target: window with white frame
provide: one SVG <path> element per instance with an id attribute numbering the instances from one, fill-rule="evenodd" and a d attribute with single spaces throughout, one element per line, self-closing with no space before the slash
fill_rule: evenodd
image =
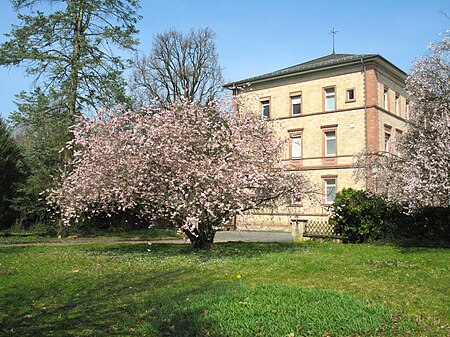
<path id="1" fill-rule="evenodd" d="M 408 101 L 406 101 L 405 114 L 406 112 L 406 119 L 409 120 L 410 116 L 410 102 Z"/>
<path id="2" fill-rule="evenodd" d="M 385 87 L 383 93 L 383 108 L 387 110 L 388 110 L 388 88 Z"/>
<path id="3" fill-rule="evenodd" d="M 336 194 L 336 178 L 325 178 L 324 181 L 324 189 L 325 199 L 325 203 L 329 204 L 334 202 Z"/>
<path id="4" fill-rule="evenodd" d="M 270 100 L 264 100 L 262 101 L 261 102 L 262 116 L 265 118 L 269 118 L 270 116 Z"/>
<path id="5" fill-rule="evenodd" d="M 300 195 L 295 195 L 291 197 L 290 206 L 302 206 L 302 196 Z"/>
<path id="6" fill-rule="evenodd" d="M 301 95 L 294 95 L 296 96 L 291 96 L 291 112 L 292 116 L 296 116 L 301 114 Z"/>
<path id="7" fill-rule="evenodd" d="M 354 102 L 355 100 L 355 91 L 352 87 L 351 89 L 347 89 L 346 92 L 346 102 Z"/>
<path id="8" fill-rule="evenodd" d="M 391 133 L 385 130 L 384 145 L 385 152 L 389 153 L 391 148 Z"/>
<path id="9" fill-rule="evenodd" d="M 395 114 L 399 115 L 400 111 L 400 98 L 399 94 L 396 93 L 395 98 Z"/>
<path id="10" fill-rule="evenodd" d="M 331 111 L 336 109 L 336 103 L 335 88 L 333 87 L 329 87 L 331 88 L 325 88 L 324 91 L 324 97 L 325 103 L 324 101 L 325 111 Z"/>
<path id="11" fill-rule="evenodd" d="M 291 137 L 291 159 L 301 159 L 302 155 L 302 138 L 301 134 L 292 134 Z"/>
<path id="12" fill-rule="evenodd" d="M 324 138 L 325 156 L 328 157 L 332 157 L 336 156 L 336 130 L 331 130 L 329 131 L 325 131 L 324 134 Z"/>

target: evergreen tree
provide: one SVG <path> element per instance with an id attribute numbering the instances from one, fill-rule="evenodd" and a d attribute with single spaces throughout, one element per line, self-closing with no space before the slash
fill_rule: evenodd
<path id="1" fill-rule="evenodd" d="M 63 109 L 57 99 L 56 94 L 45 95 L 39 87 L 30 94 L 23 92 L 16 96 L 21 100 L 18 104 L 18 111 L 12 114 L 10 118 L 16 126 L 16 138 L 22 149 L 26 177 L 19 187 L 14 200 L 14 205 L 20 217 L 19 222 L 25 227 L 38 225 L 43 226 L 46 231 L 53 229 L 53 225 L 48 221 L 50 215 L 47 210 L 45 199 L 45 191 L 54 186 L 55 179 L 64 168 L 64 164 L 68 161 L 70 154 L 67 150 L 62 150 L 69 139 L 68 127 L 72 124 L 72 120 L 67 114 L 67 110 Z"/>
<path id="2" fill-rule="evenodd" d="M 135 25 L 139 18 L 136 13 L 139 0 L 12 0 L 12 5 L 17 12 L 21 24 L 13 27 L 10 33 L 5 36 L 10 39 L 0 45 L 0 65 L 13 66 L 25 66 L 25 72 L 41 83 L 45 93 L 54 90 L 65 99 L 60 100 L 69 116 L 73 117 L 87 107 L 96 108 L 126 100 L 124 81 L 121 75 L 125 67 L 121 58 L 113 54 L 112 47 L 117 47 L 125 50 L 133 49 L 138 41 L 133 37 L 137 32 Z"/>
<path id="3" fill-rule="evenodd" d="M 12 199 L 15 193 L 18 183 L 22 177 L 22 174 L 20 168 L 20 163 L 21 157 L 19 148 L 9 131 L 5 122 L 0 117 L 0 229 L 9 228 L 14 224 L 16 214 L 12 207 Z"/>
<path id="4" fill-rule="evenodd" d="M 132 50 L 137 43 L 135 26 L 139 18 L 137 12 L 139 0 L 11 0 L 12 5 L 17 12 L 20 24 L 12 27 L 6 41 L 0 45 L 0 65 L 11 66 L 24 66 L 27 74 L 35 79 L 36 88 L 30 94 L 23 92 L 18 95 L 18 111 L 12 114 L 12 119 L 15 124 L 29 169 L 29 175 L 25 183 L 21 186 L 19 196 L 16 200 L 16 207 L 20 210 L 21 218 L 25 225 L 45 221 L 47 216 L 43 192 L 52 186 L 54 177 L 70 158 L 70 152 L 59 152 L 70 138 L 68 127 L 74 123 L 76 116 L 84 112 L 106 106 L 128 102 L 125 92 L 125 82 L 122 76 L 124 61 L 113 53 L 113 49 Z"/>

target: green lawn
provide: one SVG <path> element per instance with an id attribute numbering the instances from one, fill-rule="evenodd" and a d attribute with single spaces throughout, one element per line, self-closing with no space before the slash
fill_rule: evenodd
<path id="1" fill-rule="evenodd" d="M 69 243 L 84 242 L 105 243 L 119 241 L 136 241 L 162 239 L 175 238 L 181 238 L 182 236 L 177 234 L 175 230 L 141 229 L 143 230 L 134 230 L 113 232 L 111 231 L 101 231 L 97 230 L 90 233 L 71 235 L 66 238 L 57 238 L 56 236 L 44 235 L 39 235 L 34 232 L 18 231 L 8 231 L 0 232 L 0 244 L 25 244 L 48 243 L 62 244 Z"/>
<path id="2" fill-rule="evenodd" d="M 400 248 L 388 246 L 303 243 L 228 243 L 215 245 L 210 252 L 195 252 L 187 245 L 165 244 L 126 244 L 116 245 L 100 244 L 54 247 L 37 246 L 21 247 L 0 247 L 0 335 L 13 336 L 271 336 L 448 336 L 450 332 L 449 323 L 450 276 L 449 269 L 450 255 L 447 249 L 419 248 Z"/>

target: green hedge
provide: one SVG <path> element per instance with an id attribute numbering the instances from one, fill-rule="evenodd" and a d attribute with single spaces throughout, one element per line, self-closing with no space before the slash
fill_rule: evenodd
<path id="1" fill-rule="evenodd" d="M 385 201 L 382 197 L 370 194 L 365 191 L 348 188 L 337 193 L 333 206 L 333 211 L 330 223 L 334 225 L 337 233 L 343 236 L 345 242 L 360 243 L 370 240 L 377 240 L 385 237 L 391 234 L 400 213 L 397 205 Z"/>
<path id="2" fill-rule="evenodd" d="M 359 243 L 373 240 L 402 241 L 413 241 L 417 243 L 432 243 L 449 245 L 450 240 L 449 235 L 450 213 L 450 207 L 425 207 L 409 213 L 407 206 L 391 202 L 380 196 L 364 191 L 347 188 L 337 193 L 332 209 L 332 215 L 329 222 L 335 226 L 336 232 L 344 237 L 344 242 Z"/>

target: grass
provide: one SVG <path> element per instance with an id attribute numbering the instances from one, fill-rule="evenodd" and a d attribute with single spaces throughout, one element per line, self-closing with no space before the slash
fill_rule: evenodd
<path id="1" fill-rule="evenodd" d="M 104 231 L 94 231 L 90 233 L 71 235 L 66 238 L 58 238 L 53 235 L 41 235 L 35 232 L 19 231 L 8 231 L 0 232 L 0 244 L 26 244 L 49 243 L 59 243 L 63 244 L 68 242 L 73 243 L 74 241 L 83 242 L 97 242 L 130 241 L 140 241 L 173 238 L 180 238 L 181 236 L 177 234 L 175 230 L 141 229 L 143 230 L 116 231 L 118 232 Z"/>
<path id="2" fill-rule="evenodd" d="M 350 296 L 325 290 L 279 285 L 265 285 L 254 288 L 247 288 L 238 285 L 234 287 L 230 286 L 224 286 L 207 292 L 193 301 L 188 298 L 170 306 L 170 310 L 164 309 L 155 321 L 156 331 L 167 333 L 174 336 L 186 336 L 186 326 L 190 327 L 189 335 L 236 336 L 287 336 L 291 334 L 295 336 L 320 336 L 324 334 L 337 336 L 364 335 L 385 335 L 385 333 L 403 333 L 415 328 L 415 322 L 410 318 L 402 319 L 401 327 L 395 322 L 392 311 L 382 306 L 373 304 L 367 301 L 357 300 Z"/>
<path id="3" fill-rule="evenodd" d="M 17 247 L 0 247 L 0 335 L 11 336 L 287 336 L 449 336 L 450 255 L 447 249 L 425 248 L 400 248 L 389 246 L 301 243 L 217 243 L 210 252 L 193 252 L 189 245 L 163 244 L 123 244 L 119 245 L 99 244 L 55 247 L 38 246 Z"/>

